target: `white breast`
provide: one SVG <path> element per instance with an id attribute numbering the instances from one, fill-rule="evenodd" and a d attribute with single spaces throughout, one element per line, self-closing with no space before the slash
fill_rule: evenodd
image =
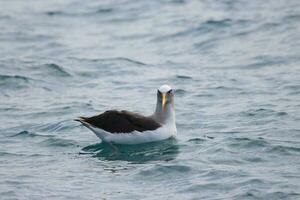
<path id="1" fill-rule="evenodd" d="M 140 132 L 136 131 L 129 133 L 123 133 L 113 134 L 98 128 L 90 128 L 100 139 L 106 142 L 111 142 L 121 144 L 137 144 L 151 142 L 163 140 L 176 136 L 177 132 L 175 124 L 166 124 L 161 127 L 157 129 L 152 131 L 148 131 Z"/>

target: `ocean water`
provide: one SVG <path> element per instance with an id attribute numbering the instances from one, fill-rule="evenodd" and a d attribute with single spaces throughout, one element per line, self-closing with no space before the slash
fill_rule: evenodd
<path id="1" fill-rule="evenodd" d="M 105 1 L 55 0 L 51 1 L 19 0 L 0 0 L 0 199 L 26 199 L 30 200 L 49 199 L 196 199 L 300 199 L 300 0 L 280 1 L 210 0 L 171 0 L 139 1 L 119 0 Z M 80 115 L 89 116 L 111 109 L 123 109 L 148 114 L 153 112 L 156 99 L 156 88 L 167 82 L 176 89 L 175 102 L 178 138 L 159 142 L 130 146 L 118 145 L 114 148 L 101 142 L 93 133 L 73 120 Z"/>

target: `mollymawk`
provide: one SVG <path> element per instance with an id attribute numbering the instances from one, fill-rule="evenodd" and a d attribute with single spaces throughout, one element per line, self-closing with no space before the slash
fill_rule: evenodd
<path id="1" fill-rule="evenodd" d="M 124 144 L 137 144 L 156 141 L 163 140 L 175 136 L 177 132 L 176 127 L 175 121 L 174 98 L 174 90 L 168 85 L 162 85 L 157 92 L 157 102 L 155 111 L 152 115 L 148 116 L 144 116 L 140 114 L 124 110 L 120 111 L 114 110 L 109 110 L 99 115 L 94 116 L 90 117 L 80 117 L 74 120 L 81 122 L 85 126 L 95 133 L 102 141 L 111 143 Z"/>

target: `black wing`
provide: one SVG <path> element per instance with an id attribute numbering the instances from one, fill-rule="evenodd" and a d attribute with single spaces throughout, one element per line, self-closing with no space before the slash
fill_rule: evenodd
<path id="1" fill-rule="evenodd" d="M 109 110 L 99 115 L 87 118 L 85 117 L 81 117 L 78 121 L 84 122 L 89 124 L 93 126 L 104 130 L 111 133 L 129 133 L 135 131 L 144 132 L 142 131 L 154 130 L 160 127 L 161 125 L 153 119 L 152 118 L 143 116 L 136 113 L 131 112 L 127 111 L 123 111 Z"/>

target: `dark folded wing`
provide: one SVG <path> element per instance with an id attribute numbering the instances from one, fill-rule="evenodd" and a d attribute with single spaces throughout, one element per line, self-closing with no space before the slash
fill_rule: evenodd
<path id="1" fill-rule="evenodd" d="M 111 110 L 103 113 L 99 115 L 87 118 L 83 117 L 79 119 L 93 126 L 104 130 L 108 132 L 115 133 L 129 133 L 134 131 L 138 131 L 141 132 L 149 130 L 154 130 L 160 127 L 161 125 L 150 117 L 146 117 L 138 114 L 127 111 L 121 111 Z"/>

